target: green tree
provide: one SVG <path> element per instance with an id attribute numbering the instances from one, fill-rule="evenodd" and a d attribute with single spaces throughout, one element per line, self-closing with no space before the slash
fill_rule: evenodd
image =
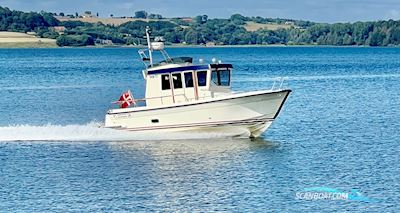
<path id="1" fill-rule="evenodd" d="M 194 22 L 198 24 L 203 24 L 207 22 L 208 18 L 208 16 L 206 15 L 199 15 L 198 17 L 197 15 L 194 19 Z"/>
<path id="2" fill-rule="evenodd" d="M 367 44 L 371 46 L 381 46 L 383 43 L 384 38 L 385 40 L 386 35 L 381 32 L 380 30 L 376 29 L 374 29 L 374 31 L 370 33 L 369 37 L 367 41 Z"/>
<path id="3" fill-rule="evenodd" d="M 54 17 L 52 14 L 48 13 L 43 13 L 42 15 L 44 20 L 47 24 L 47 26 L 58 26 L 60 22 L 55 18 Z"/>
<path id="4" fill-rule="evenodd" d="M 400 43 L 400 24 L 393 24 L 395 25 L 391 27 L 388 31 L 388 37 L 387 35 L 388 40 L 388 44 L 397 45 L 399 45 Z"/>
<path id="5" fill-rule="evenodd" d="M 354 45 L 355 43 L 352 37 L 352 36 L 349 35 L 349 34 L 345 34 L 347 35 L 344 35 L 343 40 L 343 45 Z"/>
<path id="6" fill-rule="evenodd" d="M 245 23 L 248 19 L 245 17 L 239 14 L 235 14 L 231 16 L 230 19 L 233 23 L 237 25 L 241 25 L 245 24 Z"/>
<path id="7" fill-rule="evenodd" d="M 92 37 L 86 34 L 82 34 L 84 35 L 62 35 L 57 38 L 56 43 L 59 46 L 81 46 L 94 45 L 94 41 Z"/>
<path id="8" fill-rule="evenodd" d="M 197 31 L 193 30 L 189 30 L 186 34 L 185 37 L 185 41 L 190 44 L 197 44 L 202 43 L 204 42 L 201 37 L 201 36 Z"/>

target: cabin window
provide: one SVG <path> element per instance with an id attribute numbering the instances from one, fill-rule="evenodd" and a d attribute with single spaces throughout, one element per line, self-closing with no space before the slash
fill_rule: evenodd
<path id="1" fill-rule="evenodd" d="M 163 74 L 165 75 L 161 75 L 162 90 L 167 90 L 171 89 L 170 86 L 170 79 L 169 74 Z"/>
<path id="2" fill-rule="evenodd" d="M 178 89 L 183 88 L 182 81 L 181 73 L 174 73 L 176 74 L 172 74 L 173 83 L 174 87 L 174 89 Z"/>
<path id="3" fill-rule="evenodd" d="M 212 85 L 219 85 L 218 80 L 218 74 L 217 73 L 219 72 L 215 71 L 212 71 L 211 78 Z"/>
<path id="4" fill-rule="evenodd" d="M 229 86 L 230 84 L 230 71 L 228 70 L 214 70 L 216 71 L 212 71 L 211 80 L 215 85 L 220 86 Z"/>
<path id="5" fill-rule="evenodd" d="M 207 84 L 207 71 L 201 71 L 197 72 L 198 87 L 199 86 L 206 86 Z"/>
<path id="6" fill-rule="evenodd" d="M 194 87 L 193 80 L 193 73 L 191 72 L 186 72 L 185 74 L 184 72 L 185 84 L 186 88 L 190 88 Z"/>
<path id="7" fill-rule="evenodd" d="M 212 70 L 211 81 L 212 83 L 218 86 L 229 86 L 230 84 L 230 71 L 228 70 L 214 70 L 213 72 Z"/>
<path id="8" fill-rule="evenodd" d="M 222 71 L 218 71 L 220 75 L 220 85 L 223 86 L 229 86 L 230 84 L 230 71 L 228 70 L 220 70 Z"/>

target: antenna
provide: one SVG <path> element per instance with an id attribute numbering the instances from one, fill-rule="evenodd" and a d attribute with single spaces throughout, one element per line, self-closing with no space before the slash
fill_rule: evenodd
<path id="1" fill-rule="evenodd" d="M 147 26 L 146 29 L 146 36 L 148 45 L 149 55 L 150 62 L 150 66 L 153 66 L 152 50 L 152 48 L 150 38 L 151 31 L 149 26 Z"/>
<path id="2" fill-rule="evenodd" d="M 172 60 L 164 49 L 164 43 L 165 39 L 164 38 L 159 36 L 154 38 L 154 42 L 151 42 L 151 30 L 149 26 L 146 26 L 145 30 L 146 32 L 146 39 L 148 48 L 146 49 L 140 49 L 138 52 L 143 61 L 144 65 L 145 63 L 146 68 L 154 67 L 154 64 L 153 53 L 159 51 L 165 59 L 162 63 L 173 63 L 173 61 Z M 146 53 L 148 50 L 148 56 L 150 57 L 147 57 Z"/>

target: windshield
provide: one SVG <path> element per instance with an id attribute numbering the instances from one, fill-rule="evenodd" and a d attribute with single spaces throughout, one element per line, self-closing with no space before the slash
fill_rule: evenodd
<path id="1" fill-rule="evenodd" d="M 227 70 L 216 70 L 212 71 L 211 80 L 211 81 L 214 85 L 221 86 L 229 86 L 230 84 L 230 71 L 226 69 Z"/>

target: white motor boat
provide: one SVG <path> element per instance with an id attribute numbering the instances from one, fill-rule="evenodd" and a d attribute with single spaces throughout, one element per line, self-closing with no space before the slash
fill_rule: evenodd
<path id="1" fill-rule="evenodd" d="M 232 64 L 218 63 L 214 58 L 212 64 L 193 64 L 192 58 L 188 57 L 171 58 L 164 49 L 164 44 L 160 38 L 156 38 L 151 42 L 150 29 L 146 28 L 146 34 L 148 49 L 138 51 L 146 67 L 142 72 L 146 83 L 146 89 L 145 98 L 134 100 L 129 91 L 116 103 L 125 108 L 109 109 L 105 118 L 105 127 L 121 130 L 136 131 L 152 133 L 185 132 L 203 132 L 218 133 L 225 136 L 236 137 L 258 137 L 268 128 L 277 117 L 291 90 L 282 88 L 283 79 L 269 89 L 259 91 L 236 93 L 231 90 Z M 165 60 L 153 64 L 153 56 L 157 51 Z M 144 102 L 141 107 L 139 102 Z"/>

